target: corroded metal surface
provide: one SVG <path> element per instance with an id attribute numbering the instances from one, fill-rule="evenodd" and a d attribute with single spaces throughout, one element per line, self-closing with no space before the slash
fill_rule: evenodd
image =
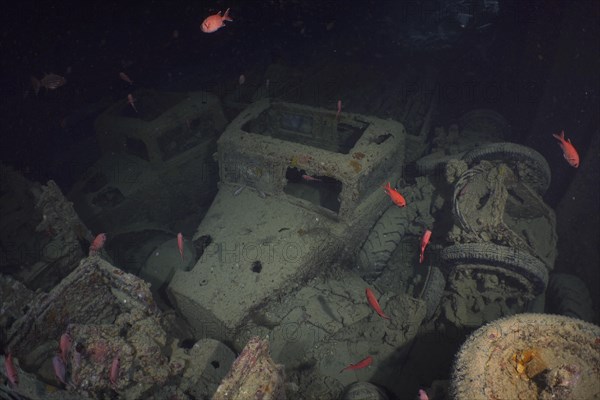
<path id="1" fill-rule="evenodd" d="M 217 390 L 212 399 L 217 400 L 285 400 L 284 379 L 284 367 L 274 363 L 269 354 L 269 345 L 267 340 L 263 340 L 257 337 L 250 339 L 250 340 L 234 363 L 231 369 Z"/>
<path id="2" fill-rule="evenodd" d="M 480 328 L 471 335 L 460 349 L 454 365 L 451 391 L 454 399 L 515 399 L 519 398 L 556 399 L 588 399 L 597 398 L 600 394 L 597 377 L 600 372 L 600 327 L 572 318 L 562 316 L 543 314 L 521 314 L 492 322 Z"/>
<path id="3" fill-rule="evenodd" d="M 0 164 L 0 186 L 1 190 L 0 207 L 2 214 L 0 222 L 0 265 L 3 273 L 13 274 L 14 278 L 20 281 L 30 289 L 41 289 L 47 291 L 73 270 L 84 255 L 80 241 L 91 240 L 91 235 L 74 211 L 71 203 L 66 200 L 57 184 L 50 180 L 45 186 L 29 181 L 18 172 L 9 167 Z"/>
<path id="4" fill-rule="evenodd" d="M 557 238 L 555 230 L 555 214 L 544 202 L 540 195 L 519 179 L 515 173 L 504 164 L 495 165 L 487 161 L 481 162 L 462 173 L 456 182 L 452 200 L 454 217 L 463 232 L 459 241 L 474 242 L 488 242 L 499 243 L 519 251 L 531 254 L 541 259 L 549 270 L 553 268 L 556 255 L 556 246 Z"/>
<path id="5" fill-rule="evenodd" d="M 17 358 L 29 360 L 28 370 L 38 370 L 44 376 L 45 360 L 52 358 L 58 340 L 64 332 L 68 332 L 73 342 L 64 355 L 67 374 L 68 389 L 92 398 L 100 398 L 104 393 L 114 391 L 127 398 L 139 398 L 143 391 L 164 383 L 170 376 L 181 372 L 181 366 L 176 363 L 170 364 L 166 351 L 167 335 L 161 324 L 160 316 L 150 294 L 149 285 L 136 276 L 125 273 L 97 256 L 84 258 L 78 267 L 48 294 L 42 294 L 33 300 L 27 313 L 10 327 L 8 348 Z M 117 357 L 121 366 L 115 371 L 113 366 Z M 34 360 L 30 353 L 37 354 Z"/>

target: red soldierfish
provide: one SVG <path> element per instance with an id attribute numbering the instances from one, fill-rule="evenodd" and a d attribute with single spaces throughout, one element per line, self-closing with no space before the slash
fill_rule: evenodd
<path id="1" fill-rule="evenodd" d="M 119 374 L 120 366 L 120 359 L 119 355 L 115 355 L 112 362 L 110 371 L 110 375 L 109 377 L 110 381 L 113 386 L 116 386 Z"/>
<path id="2" fill-rule="evenodd" d="M 94 255 L 103 248 L 104 245 L 106 240 L 106 234 L 104 233 L 99 233 L 95 238 L 90 246 L 89 250 L 89 254 L 90 256 Z"/>
<path id="3" fill-rule="evenodd" d="M 404 198 L 396 189 L 392 188 L 391 187 L 390 182 L 389 181 L 385 187 L 384 185 L 384 190 L 390 197 L 394 204 L 395 204 L 399 207 L 404 207 L 406 206 L 406 202 Z"/>
<path id="4" fill-rule="evenodd" d="M 181 257 L 182 262 L 184 259 L 184 244 L 183 237 L 181 232 L 180 231 L 177 235 L 177 244 Z"/>
<path id="5" fill-rule="evenodd" d="M 559 144 L 563 151 L 563 155 L 567 162 L 573 167 L 577 168 L 579 165 L 579 156 L 577 151 L 569 139 L 565 140 L 564 135 L 564 130 L 559 134 L 553 134 L 554 137 L 559 140 Z"/>
<path id="6" fill-rule="evenodd" d="M 374 294 L 369 287 L 365 291 L 368 302 L 377 313 L 380 316 L 385 319 L 390 320 L 391 320 L 391 318 L 384 314 Z"/>
<path id="7" fill-rule="evenodd" d="M 61 335 L 61 336 L 59 344 L 60 352 L 62 360 L 66 365 L 67 362 L 67 357 L 71 347 L 72 343 L 72 339 L 71 335 L 67 332 L 66 332 Z"/>
<path id="8" fill-rule="evenodd" d="M 420 389 L 419 390 L 419 400 L 429 400 L 429 398 L 427 394 L 424 390 Z"/>
<path id="9" fill-rule="evenodd" d="M 8 353 L 5 357 L 4 365 L 5 367 L 5 371 L 10 383 L 13 385 L 11 386 L 17 387 L 19 382 L 17 371 L 14 365 L 13 360 L 12 353 Z"/>
<path id="10" fill-rule="evenodd" d="M 367 356 L 367 357 L 355 364 L 351 364 L 341 370 L 340 373 L 341 373 L 348 370 L 358 370 L 367 367 L 372 364 L 373 360 L 372 356 Z"/>
<path id="11" fill-rule="evenodd" d="M 420 246 L 420 252 L 419 263 L 423 263 L 424 259 L 424 251 L 430 240 L 432 232 L 430 230 L 426 229 L 422 236 Z"/>
<path id="12" fill-rule="evenodd" d="M 336 120 L 339 120 L 339 118 L 342 108 L 342 101 L 338 99 L 337 106 Z"/>
<path id="13" fill-rule="evenodd" d="M 121 79 L 126 82 L 130 84 L 131 86 L 133 83 L 133 82 L 128 76 L 128 75 L 123 72 L 120 72 L 119 75 L 120 79 Z"/>
<path id="14" fill-rule="evenodd" d="M 206 33 L 212 33 L 225 26 L 224 21 L 233 21 L 229 16 L 229 7 L 224 14 L 225 15 L 221 15 L 221 11 L 215 14 L 208 17 L 202 22 L 201 26 L 201 30 Z"/>
<path id="15" fill-rule="evenodd" d="M 303 174 L 302 177 L 303 180 L 308 181 L 315 181 L 319 182 L 322 180 L 309 175 Z"/>
<path id="16" fill-rule="evenodd" d="M 128 94 L 127 99 L 128 105 L 129 103 L 134 110 L 137 114 L 138 111 L 135 105 L 135 100 L 132 95 L 133 94 Z"/>

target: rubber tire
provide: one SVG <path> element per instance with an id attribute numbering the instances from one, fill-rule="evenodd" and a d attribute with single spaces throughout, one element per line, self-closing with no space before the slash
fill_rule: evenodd
<path id="1" fill-rule="evenodd" d="M 489 243 L 468 243 L 466 244 L 458 244 L 446 247 L 442 250 L 441 255 L 442 260 L 452 264 L 475 263 L 481 263 L 494 266 L 501 266 L 525 277 L 534 285 L 534 295 L 538 295 L 544 292 L 548 283 L 548 271 L 542 261 L 533 256 L 528 253 L 507 247 Z"/>
<path id="2" fill-rule="evenodd" d="M 439 267 L 430 267 L 431 269 L 428 279 L 421 293 L 420 298 L 426 302 L 426 312 L 425 321 L 429 321 L 434 315 L 440 303 L 446 285 L 446 281 Z"/>
<path id="3" fill-rule="evenodd" d="M 494 125 L 501 134 L 493 136 L 495 140 L 503 140 L 511 136 L 511 132 L 512 130 L 509 121 L 501 114 L 491 109 L 474 109 L 463 114 L 459 119 L 458 124 L 461 131 L 466 131 L 479 132 L 483 134 L 489 135 L 488 129 L 490 125 Z M 477 124 L 477 122 L 481 122 L 483 120 L 488 123 L 482 128 L 483 132 L 479 129 L 481 124 Z M 493 121 L 493 124 L 489 123 Z"/>
<path id="4" fill-rule="evenodd" d="M 481 160 L 486 160 L 491 161 L 498 160 L 502 162 L 508 161 L 523 162 L 528 162 L 534 172 L 532 176 L 520 176 L 519 178 L 540 194 L 543 195 L 549 187 L 551 179 L 551 173 L 550 168 L 545 158 L 539 153 L 531 148 L 514 143 L 506 142 L 501 143 L 492 143 L 481 146 L 468 152 L 463 156 L 463 160 L 470 166 L 475 163 Z"/>
<path id="5" fill-rule="evenodd" d="M 460 152 L 460 153 L 449 155 L 443 155 L 433 154 L 425 156 L 419 159 L 415 163 L 416 169 L 418 176 L 431 175 L 442 175 L 445 167 L 448 162 L 453 159 L 461 159 L 465 152 Z"/>
<path id="6" fill-rule="evenodd" d="M 554 273 L 550 275 L 548 287 L 546 294 L 546 308 L 549 313 L 558 314 L 570 317 L 577 318 L 590 322 L 594 322 L 594 312 L 590 293 L 584 281 L 574 275 L 561 273 Z"/>
<path id="7" fill-rule="evenodd" d="M 360 381 L 351 384 L 345 388 L 339 400 L 389 400 L 388 396 L 383 389 L 369 382 Z"/>
<path id="8" fill-rule="evenodd" d="M 391 206 L 382 215 L 372 228 L 367 238 L 360 249 L 356 262 L 359 275 L 367 282 L 371 283 L 380 276 L 390 260 L 393 253 L 396 249 L 407 232 L 408 226 L 406 216 L 399 207 Z"/>

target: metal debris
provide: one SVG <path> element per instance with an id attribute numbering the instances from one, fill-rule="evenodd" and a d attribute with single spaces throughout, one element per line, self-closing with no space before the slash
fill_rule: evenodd
<path id="1" fill-rule="evenodd" d="M 274 363 L 269 354 L 269 345 L 267 340 L 262 340 L 257 337 L 251 338 L 234 363 L 231 369 L 213 396 L 212 400 L 247 400 L 251 399 L 262 400 L 281 400 L 285 399 L 284 381 L 284 366 Z"/>

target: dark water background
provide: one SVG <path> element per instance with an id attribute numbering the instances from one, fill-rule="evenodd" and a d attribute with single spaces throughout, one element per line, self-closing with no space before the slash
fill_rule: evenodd
<path id="1" fill-rule="evenodd" d="M 99 157 L 92 127 L 94 105 L 102 100 L 110 102 L 126 97 L 131 88 L 117 77 L 120 71 L 128 73 L 139 87 L 178 90 L 198 90 L 213 86 L 217 81 L 235 79 L 247 70 L 280 61 L 299 69 L 325 59 L 363 62 L 366 66 L 387 67 L 408 57 L 425 57 L 441 71 L 439 125 L 445 125 L 472 108 L 494 108 L 512 123 L 512 141 L 530 146 L 544 154 L 552 168 L 553 180 L 546 201 L 555 206 L 576 171 L 564 167 L 562 155 L 551 134 L 564 129 L 584 157 L 592 135 L 598 127 L 599 2 L 549 0 L 486 2 L 471 3 L 498 3 L 499 10 L 493 16 L 480 12 L 471 25 L 462 30 L 452 19 L 459 1 L 238 1 L 155 1 L 137 2 L 115 1 L 33 1 L 13 2 L 4 6 L 0 18 L 1 160 L 23 171 L 30 179 L 42 182 L 53 178 L 66 193 L 76 179 Z M 43 77 L 44 71 L 66 76 L 68 83 L 57 90 L 33 96 L 29 76 Z M 207 16 L 230 6 L 233 23 L 211 35 L 200 32 L 200 22 Z M 327 24 L 334 22 L 333 28 L 327 31 Z"/>

